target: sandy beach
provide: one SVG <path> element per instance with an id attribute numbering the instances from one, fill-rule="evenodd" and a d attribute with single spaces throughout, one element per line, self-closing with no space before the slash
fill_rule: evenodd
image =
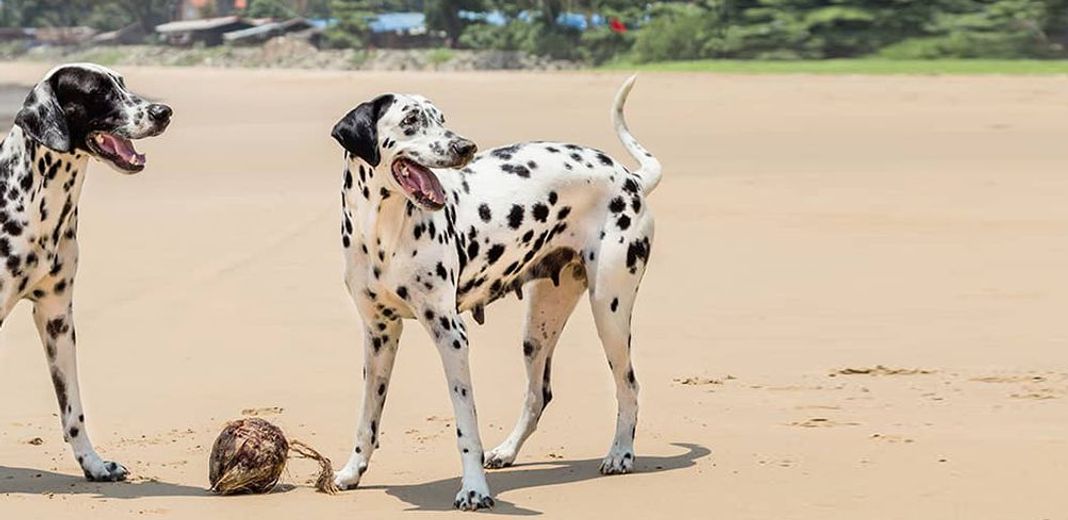
<path id="1" fill-rule="evenodd" d="M 650 200 L 659 228 L 635 313 L 634 363 L 642 388 L 636 474 L 602 478 L 596 468 L 608 449 L 615 417 L 614 388 L 587 306 L 579 304 L 554 357 L 554 401 L 515 467 L 488 474 L 498 505 L 490 514 L 554 518 L 894 519 L 1064 519 L 1068 512 L 1068 174 L 1068 77 L 902 77 L 643 74 L 627 107 L 632 130 L 665 165 L 664 181 Z M 82 384 L 88 427 L 99 452 L 131 468 L 130 483 L 86 483 L 64 443 L 45 360 L 25 302 L 6 322 L 0 340 L 0 517 L 21 519 L 114 518 L 393 518 L 421 510 L 420 518 L 450 517 L 460 472 L 448 395 L 437 354 L 427 336 L 411 325 L 402 341 L 378 450 L 359 489 L 331 497 L 313 491 L 314 462 L 292 461 L 282 488 L 267 496 L 217 497 L 206 492 L 208 450 L 225 420 L 256 412 L 343 465 L 351 448 L 361 392 L 361 329 L 343 285 L 338 229 L 342 152 L 328 134 L 335 121 L 356 104 L 384 91 L 422 92 L 444 110 L 451 126 L 487 148 L 519 140 L 558 139 L 593 145 L 626 160 L 608 122 L 611 98 L 625 75 L 612 73 L 382 73 L 176 68 L 123 68 L 131 89 L 174 106 L 176 117 L 167 135 L 138 145 L 150 158 L 146 172 L 127 178 L 93 163 L 80 205 L 81 264 L 75 301 Z M 485 327 L 471 322 L 473 376 L 484 444 L 493 447 L 512 429 L 525 385 L 520 340 L 522 303 L 511 297 L 488 308 Z M 0 84 L 32 85 L 50 67 L 44 64 L 0 64 Z"/>

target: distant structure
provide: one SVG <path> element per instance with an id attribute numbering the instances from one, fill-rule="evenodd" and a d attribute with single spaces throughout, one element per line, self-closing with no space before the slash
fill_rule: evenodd
<path id="1" fill-rule="evenodd" d="M 273 38 L 285 35 L 290 35 L 307 41 L 313 45 L 317 46 L 322 32 L 313 22 L 302 18 L 296 18 L 278 22 L 266 22 L 250 28 L 230 32 L 223 34 L 223 40 L 227 43 L 235 45 L 255 45 L 262 44 Z"/>
<path id="2" fill-rule="evenodd" d="M 179 21 L 188 20 L 192 20 L 229 15 L 246 8 L 248 4 L 248 0 L 180 0 L 176 9 L 175 19 Z"/>
<path id="3" fill-rule="evenodd" d="M 176 46 L 192 46 L 198 44 L 206 46 L 214 46 L 221 45 L 224 41 L 223 35 L 230 32 L 243 30 L 251 28 L 256 25 L 236 16 L 229 16 L 225 17 L 173 22 L 157 26 L 155 30 L 168 44 Z"/>

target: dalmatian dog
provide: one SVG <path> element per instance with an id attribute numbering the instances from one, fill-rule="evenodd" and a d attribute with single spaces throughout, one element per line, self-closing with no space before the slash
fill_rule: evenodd
<path id="1" fill-rule="evenodd" d="M 612 113 L 616 132 L 640 168 L 633 172 L 601 151 L 572 144 L 533 142 L 498 148 L 475 156 L 476 144 L 446 129 L 444 115 L 428 100 L 419 96 L 386 94 L 359 105 L 340 120 L 331 133 L 345 150 L 342 202 L 341 240 L 346 262 L 346 284 L 365 327 L 364 399 L 353 452 L 346 466 L 334 476 L 342 490 L 356 487 L 378 443 L 380 421 L 404 320 L 415 319 L 434 340 L 442 360 L 457 424 L 456 434 L 463 467 L 462 486 L 454 501 L 457 509 L 475 510 L 494 506 L 483 469 L 510 466 L 553 396 L 550 388 L 551 360 L 558 337 L 579 298 L 588 291 L 596 323 L 617 387 L 618 417 L 614 439 L 600 469 L 603 474 L 625 474 L 633 469 L 638 387 L 630 356 L 632 306 L 650 254 L 654 222 L 645 200 L 661 179 L 661 164 L 629 133 L 622 110 L 635 78 L 629 78 L 617 95 Z M 480 438 L 468 359 L 468 333 L 461 313 L 469 311 L 482 324 L 487 304 L 512 293 L 528 301 L 522 351 L 529 383 L 518 423 L 504 443 L 485 453 Z"/>
<path id="2" fill-rule="evenodd" d="M 77 460 L 89 481 L 122 481 L 128 470 L 119 463 L 102 460 L 90 442 L 79 390 L 76 357 L 76 341 L 72 302 L 73 285 L 78 262 L 77 206 L 89 159 L 94 158 L 127 175 L 143 171 L 147 159 L 136 150 L 131 140 L 160 135 L 170 123 L 172 111 L 167 105 L 150 103 L 128 91 L 122 77 L 109 69 L 93 64 L 72 64 L 56 67 L 29 93 L 13 127 L 0 144 L 0 326 L 20 299 L 33 301 L 33 316 L 45 350 L 58 402 L 65 440 L 70 443 Z"/>

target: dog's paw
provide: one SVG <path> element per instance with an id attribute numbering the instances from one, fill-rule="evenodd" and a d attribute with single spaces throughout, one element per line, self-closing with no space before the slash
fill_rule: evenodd
<path id="1" fill-rule="evenodd" d="M 86 480 L 93 482 L 117 482 L 126 480 L 129 472 L 124 466 L 116 462 L 99 460 L 99 456 L 83 459 L 83 470 Z"/>
<path id="2" fill-rule="evenodd" d="M 484 484 L 480 486 L 469 486 L 465 485 L 457 495 L 453 505 L 458 509 L 464 511 L 473 511 L 492 508 L 495 504 L 494 500 L 490 495 L 488 487 Z"/>
<path id="3" fill-rule="evenodd" d="M 516 456 L 516 452 L 502 445 L 485 454 L 483 466 L 487 469 L 498 469 L 508 467 L 514 463 Z"/>
<path id="4" fill-rule="evenodd" d="M 600 467 L 600 473 L 605 475 L 622 474 L 630 473 L 633 468 L 634 458 L 633 453 L 629 450 L 619 450 L 613 449 L 603 460 Z"/>
<path id="5" fill-rule="evenodd" d="M 358 486 L 361 476 L 366 470 L 366 465 L 354 467 L 347 466 L 340 471 L 335 473 L 334 482 L 339 490 L 350 490 L 354 489 Z"/>

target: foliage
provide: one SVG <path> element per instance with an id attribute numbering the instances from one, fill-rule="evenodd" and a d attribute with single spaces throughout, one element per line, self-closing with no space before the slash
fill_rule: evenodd
<path id="1" fill-rule="evenodd" d="M 1068 0 L 654 0 L 650 1 L 618 0 L 250 0 L 248 16 L 285 18 L 296 15 L 335 20 L 323 38 L 328 46 L 364 49 L 369 39 L 368 19 L 379 13 L 393 11 L 423 11 L 427 16 L 428 30 L 443 35 L 447 46 L 480 49 L 518 50 L 550 57 L 600 63 L 615 61 L 651 62 L 686 59 L 810 60 L 874 56 L 897 59 L 968 58 L 1068 58 Z M 109 31 L 137 22 L 148 31 L 171 18 L 178 0 L 0 0 L 0 26 L 55 26 L 86 25 Z M 563 13 L 592 21 L 594 14 L 617 22 L 612 29 L 603 25 L 580 30 L 556 23 Z M 465 11 L 502 13 L 508 22 L 499 26 L 463 19 L 458 13 Z"/>
<path id="2" fill-rule="evenodd" d="M 428 30 L 445 32 L 446 41 L 449 46 L 454 46 L 464 30 L 471 22 L 460 18 L 460 11 L 483 12 L 487 3 L 483 0 L 426 0 L 424 10 L 427 17 Z"/>
<path id="3" fill-rule="evenodd" d="M 248 16 L 254 18 L 263 18 L 286 19 L 294 17 L 297 14 L 292 5 L 284 0 L 252 0 L 248 6 L 245 13 Z"/>

